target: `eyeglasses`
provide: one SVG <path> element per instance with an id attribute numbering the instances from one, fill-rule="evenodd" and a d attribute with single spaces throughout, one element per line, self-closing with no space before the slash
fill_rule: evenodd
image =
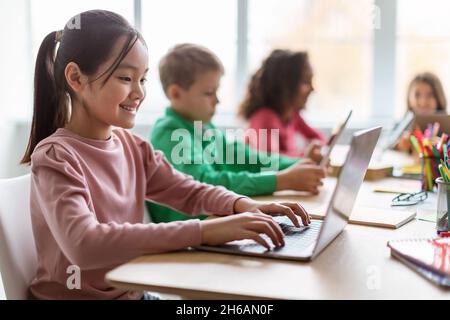
<path id="1" fill-rule="evenodd" d="M 427 199 L 428 195 L 426 191 L 419 191 L 421 192 L 411 193 L 402 193 L 398 195 L 394 198 L 392 200 L 391 206 L 410 206 L 415 205 Z"/>

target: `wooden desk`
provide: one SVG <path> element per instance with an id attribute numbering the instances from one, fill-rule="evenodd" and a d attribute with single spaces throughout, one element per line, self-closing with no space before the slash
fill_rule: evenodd
<path id="1" fill-rule="evenodd" d="M 420 191 L 421 185 L 421 181 L 390 178 L 374 181 L 365 181 L 362 185 L 360 190 L 354 207 L 353 212 L 357 211 L 358 207 L 375 208 L 383 209 L 390 208 L 390 204 L 395 194 L 389 193 L 375 193 L 374 189 L 393 189 L 399 192 L 407 193 Z M 315 196 L 300 192 L 286 190 L 274 193 L 274 195 L 252 197 L 256 200 L 268 202 L 275 201 L 295 201 L 301 203 L 304 208 L 315 218 L 319 219 L 323 218 L 335 187 L 337 178 L 328 178 L 323 180 L 324 184 L 320 189 L 319 195 Z M 414 211 L 418 209 L 416 205 L 415 207 L 398 207 L 394 210 L 403 211 Z M 435 199 L 430 195 L 430 199 L 426 201 L 428 206 L 435 207 Z"/>
<path id="2" fill-rule="evenodd" d="M 329 245 L 314 261 L 307 263 L 192 251 L 185 251 L 140 257 L 109 272 L 106 277 L 112 285 L 120 288 L 145 290 L 177 295 L 192 299 L 225 299 L 248 298 L 305 299 L 450 299 L 450 290 L 446 291 L 429 282 L 390 256 L 390 251 L 386 245 L 388 240 L 416 237 L 435 237 L 435 227 L 434 223 L 415 220 L 397 230 L 348 225 L 342 234 Z M 358 202 L 387 207 L 394 195 L 373 193 L 370 189 L 374 186 L 365 182 L 358 198 Z M 330 179 L 327 184 L 334 183 Z"/>
<path id="3" fill-rule="evenodd" d="M 365 180 L 378 180 L 392 175 L 394 167 L 402 167 L 415 164 L 418 160 L 405 153 L 392 150 L 384 150 L 377 148 L 375 149 L 365 176 Z M 341 168 L 346 158 L 349 149 L 349 145 L 337 145 L 333 150 L 331 156 L 331 166 L 333 170 L 333 176 L 338 176 Z"/>

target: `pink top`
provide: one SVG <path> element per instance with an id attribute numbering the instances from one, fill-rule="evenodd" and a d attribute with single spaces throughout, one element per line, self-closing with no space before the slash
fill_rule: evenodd
<path id="1" fill-rule="evenodd" d="M 191 177 L 177 171 L 167 162 L 162 153 L 154 151 L 148 142 L 122 129 L 115 129 L 108 140 L 94 140 L 81 137 L 66 129 L 61 128 L 38 144 L 32 155 L 31 199 L 30 204 L 32 223 L 38 256 L 38 270 L 30 288 L 33 295 L 41 299 L 141 299 L 142 292 L 125 291 L 111 287 L 104 280 L 105 274 L 114 267 L 140 255 L 180 249 L 201 244 L 201 230 L 199 220 L 154 224 L 143 224 L 144 200 L 156 201 L 191 215 L 208 214 L 228 215 L 233 214 L 234 202 L 240 197 L 222 187 L 215 187 L 194 181 Z M 81 269 L 81 289 L 69 289 L 65 283 L 75 284 L 73 267 L 68 269 L 73 264 Z"/>
<path id="2" fill-rule="evenodd" d="M 261 133 L 257 134 L 255 139 L 247 139 L 248 144 L 259 151 L 279 152 L 281 154 L 293 157 L 300 157 L 304 156 L 305 148 L 301 149 L 300 150 L 297 144 L 296 137 L 299 136 L 304 140 L 304 145 L 305 147 L 313 140 L 318 140 L 323 143 L 327 142 L 325 136 L 320 132 L 314 129 L 307 124 L 298 112 L 288 123 L 283 123 L 279 115 L 272 109 L 266 107 L 260 109 L 253 114 L 249 120 L 249 128 L 257 130 L 258 133 L 260 129 L 267 129 L 267 137 L 264 142 L 260 140 L 265 138 Z M 271 138 L 271 129 L 279 129 L 279 139 L 274 141 Z"/>

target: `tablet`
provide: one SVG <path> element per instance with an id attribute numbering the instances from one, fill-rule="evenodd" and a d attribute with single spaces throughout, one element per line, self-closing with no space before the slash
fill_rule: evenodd
<path id="1" fill-rule="evenodd" d="M 328 140 L 326 145 L 322 148 L 322 153 L 323 157 L 320 163 L 321 166 L 326 166 L 329 161 L 331 153 L 334 147 L 344 131 L 350 118 L 352 114 L 352 110 L 350 110 L 344 122 L 340 123 L 339 125 L 334 128 Z"/>
<path id="2" fill-rule="evenodd" d="M 393 129 L 388 131 L 384 134 L 382 140 L 381 138 L 378 147 L 383 151 L 389 149 L 393 149 L 397 144 L 405 131 L 409 129 L 412 123 L 414 118 L 414 114 L 410 111 L 408 111 L 403 118 Z"/>
<path id="3" fill-rule="evenodd" d="M 450 134 L 450 115 L 448 115 L 444 113 L 437 113 L 439 114 L 427 115 L 415 115 L 414 119 L 413 126 L 414 129 L 418 127 L 419 128 L 423 131 L 425 131 L 426 130 L 428 125 L 437 122 L 440 124 L 440 129 L 438 134 L 440 135 L 443 133 Z"/>

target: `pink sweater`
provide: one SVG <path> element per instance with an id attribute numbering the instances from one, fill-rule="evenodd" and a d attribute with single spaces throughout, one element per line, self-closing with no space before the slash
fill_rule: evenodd
<path id="1" fill-rule="evenodd" d="M 210 214 L 226 215 L 233 214 L 234 202 L 240 197 L 222 187 L 215 187 L 195 181 L 190 177 L 173 169 L 160 152 L 154 152 L 149 143 L 125 130 L 116 129 L 109 140 L 94 140 L 81 137 L 66 129 L 60 128 L 52 135 L 39 143 L 32 155 L 32 175 L 30 204 L 33 229 L 38 256 L 38 270 L 30 288 L 33 295 L 41 299 L 140 299 L 143 292 L 125 291 L 111 287 L 104 280 L 105 274 L 114 267 L 141 255 L 180 249 L 201 244 L 200 220 L 193 220 L 160 224 L 143 224 L 144 200 L 156 201 L 191 215 Z M 77 265 L 81 271 L 81 289 L 69 289 L 65 284 L 74 271 L 66 271 L 70 265 Z"/>
<path id="2" fill-rule="evenodd" d="M 294 117 L 287 123 L 283 123 L 279 115 L 271 109 L 266 107 L 267 108 L 262 108 L 255 112 L 249 120 L 249 128 L 255 129 L 259 132 L 260 129 L 267 129 L 267 144 L 260 142 L 258 133 L 256 141 L 251 139 L 247 141 L 253 148 L 261 151 L 278 152 L 281 154 L 293 157 L 300 157 L 304 156 L 304 149 L 299 149 L 296 140 L 296 136 L 300 136 L 303 140 L 305 146 L 313 140 L 318 140 L 324 143 L 326 142 L 325 135 L 309 126 L 304 120 L 299 113 L 296 113 Z M 279 141 L 274 141 L 271 140 L 270 130 L 277 129 L 279 130 Z"/>

